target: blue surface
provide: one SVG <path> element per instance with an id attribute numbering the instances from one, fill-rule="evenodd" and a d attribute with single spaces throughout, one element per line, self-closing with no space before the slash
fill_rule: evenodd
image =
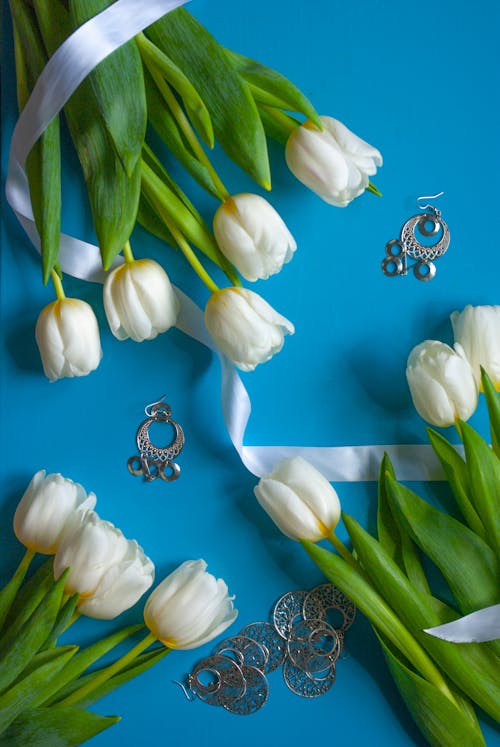
<path id="1" fill-rule="evenodd" d="M 189 8 L 226 45 L 275 67 L 297 83 L 322 113 L 334 115 L 382 151 L 386 163 L 375 180 L 385 197 L 363 196 L 343 211 L 324 204 L 291 177 L 278 147 L 271 146 L 274 189 L 270 197 L 297 239 L 299 250 L 281 274 L 254 288 L 297 326 L 281 354 L 244 379 L 254 403 L 247 443 L 327 445 L 424 442 L 424 426 L 412 408 L 403 374 L 410 347 L 426 338 L 450 339 L 449 312 L 468 304 L 500 303 L 497 264 L 499 222 L 497 176 L 500 164 L 498 89 L 500 82 L 498 43 L 500 7 L 496 0 L 485 0 L 474 8 L 463 0 L 438 0 L 430 6 L 390 0 L 360 0 L 350 3 L 284 1 L 239 3 L 194 0 Z M 241 614 L 231 633 L 253 621 L 265 619 L 273 602 L 288 589 L 312 587 L 321 577 L 297 545 L 283 538 L 257 507 L 252 491 L 255 481 L 240 464 L 226 437 L 219 406 L 219 368 L 209 353 L 177 330 L 143 345 L 116 341 L 105 327 L 100 288 L 67 279 L 67 293 L 84 297 L 93 305 L 102 323 L 103 362 L 91 377 L 48 384 L 43 376 L 34 339 L 34 324 L 41 307 L 52 300 L 51 289 L 41 285 L 37 258 L 8 208 L 4 213 L 2 252 L 2 314 L 0 583 L 8 577 L 23 552 L 10 530 L 15 504 L 32 474 L 40 468 L 64 473 L 98 494 L 98 512 L 137 539 L 156 563 L 158 580 L 186 558 L 205 557 L 211 571 L 226 578 Z M 240 718 L 199 702 L 189 704 L 171 680 L 180 678 L 213 647 L 171 655 L 156 668 L 96 705 L 97 712 L 123 715 L 122 722 L 94 740 L 95 745 L 174 744 L 252 747 L 276 744 L 297 747 L 326 740 L 337 743 L 410 746 L 424 744 L 399 698 L 369 625 L 360 615 L 348 636 L 348 658 L 339 663 L 336 685 L 327 696 L 310 701 L 292 695 L 277 672 L 269 676 L 270 696 L 266 707 L 250 718 Z M 386 278 L 379 269 L 387 240 L 397 237 L 403 222 L 415 212 L 415 196 L 446 191 L 439 204 L 453 239 L 432 283 Z M 188 436 L 178 483 L 144 485 L 125 470 L 144 405 L 165 393 Z M 132 244 L 137 255 L 159 257 L 175 282 L 203 305 L 207 294 L 178 256 L 138 228 Z M 91 224 L 75 162 L 67 148 L 64 230 L 92 240 Z M 368 526 L 373 526 L 376 492 L 374 484 L 338 485 L 343 507 Z M 5 18 L 4 77 L 4 160 L 16 114 L 9 18 Z M 234 192 L 256 188 L 217 151 L 217 165 Z M 69 637 L 84 642 L 113 626 L 80 620 Z M 184 183 L 208 218 L 216 204 L 186 179 Z M 488 745 L 500 745 L 500 735 L 489 722 L 484 726 Z M 122 617 L 128 622 L 140 619 L 140 605 Z M 471 423 L 485 426 L 482 407 Z"/>

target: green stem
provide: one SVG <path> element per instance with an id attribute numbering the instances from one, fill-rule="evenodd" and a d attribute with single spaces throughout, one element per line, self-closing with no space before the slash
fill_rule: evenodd
<path id="1" fill-rule="evenodd" d="M 355 569 L 361 573 L 361 570 L 359 565 L 351 553 L 340 539 L 336 536 L 333 530 L 327 537 L 328 540 L 341 556 L 345 561 Z"/>
<path id="2" fill-rule="evenodd" d="M 258 107 L 265 111 L 273 120 L 279 128 L 289 136 L 301 123 L 300 121 L 276 108 L 263 104 Z"/>
<path id="3" fill-rule="evenodd" d="M 185 257 L 202 281 L 211 292 L 212 293 L 217 293 L 220 289 L 212 279 L 199 260 L 191 247 L 183 235 L 179 232 L 177 228 L 170 223 L 169 220 L 164 218 L 166 225 L 172 234 Z"/>
<path id="4" fill-rule="evenodd" d="M 51 272 L 51 277 L 54 287 L 56 294 L 58 300 L 62 300 L 66 298 L 61 278 L 54 268 Z"/>
<path id="5" fill-rule="evenodd" d="M 135 260 L 133 253 L 131 248 L 130 241 L 127 241 L 124 246 L 122 252 L 126 263 L 133 263 Z"/>
<path id="6" fill-rule="evenodd" d="M 67 623 L 63 630 L 62 629 L 61 634 L 67 630 L 79 619 L 80 615 L 79 611 L 75 609 L 75 611 L 70 619 Z"/>
<path id="7" fill-rule="evenodd" d="M 159 216 L 172 235 L 187 260 L 196 273 L 209 290 L 214 293 L 220 290 L 196 256 L 183 234 L 165 209 L 162 198 L 151 177 L 152 169 L 143 160 L 143 179 L 148 189 L 147 199 L 149 200 Z"/>
<path id="8" fill-rule="evenodd" d="M 74 705 L 94 690 L 112 677 L 124 668 L 146 649 L 157 640 L 152 633 L 148 633 L 146 637 L 128 652 L 114 663 L 102 671 L 100 675 L 92 679 L 92 681 L 76 690 L 70 695 L 58 703 L 59 706 L 67 706 Z"/>
<path id="9" fill-rule="evenodd" d="M 219 198 L 223 203 L 230 195 L 214 168 L 199 141 L 188 119 L 179 102 L 172 91 L 170 86 L 165 80 L 155 64 L 150 48 L 155 46 L 142 32 L 136 36 L 136 40 L 140 49 L 143 54 L 143 59 L 161 94 L 167 105 L 171 111 L 194 154 L 205 167 L 208 171 L 214 185 L 219 194 Z"/>

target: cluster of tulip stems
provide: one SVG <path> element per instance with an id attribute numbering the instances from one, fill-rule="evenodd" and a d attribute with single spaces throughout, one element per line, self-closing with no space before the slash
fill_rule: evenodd
<path id="1" fill-rule="evenodd" d="M 135 605 L 154 582 L 154 565 L 135 540 L 129 540 L 113 524 L 100 518 L 94 509 L 97 497 L 86 493 L 82 486 L 60 475 L 37 472 L 17 507 L 14 519 L 14 533 L 27 550 L 10 581 L 0 592 L 0 744 L 30 747 L 47 743 L 47 733 L 53 744 L 78 745 L 117 722 L 119 717 L 103 717 L 85 709 L 94 702 L 155 664 L 173 649 L 191 649 L 204 644 L 224 631 L 237 617 L 226 583 L 208 573 L 203 559 L 184 562 L 155 588 L 146 601 L 142 623 L 125 627 L 82 649 L 75 645 L 59 644 L 58 640 L 81 615 L 109 621 Z M 111 664 L 99 661 L 129 639 L 140 638 Z M 50 556 L 28 578 L 27 573 L 36 553 Z"/>
<path id="2" fill-rule="evenodd" d="M 155 261 L 135 258 L 129 240 L 136 222 L 173 247 L 180 250 L 210 292 L 205 313 L 206 327 L 221 350 L 241 369 L 248 372 L 280 350 L 286 334 L 294 333 L 293 324 L 269 305 L 260 295 L 241 286 L 240 275 L 251 283 L 279 272 L 296 250 L 296 242 L 273 206 L 259 194 L 229 194 L 206 153 L 218 141 L 228 156 L 266 190 L 272 188 L 266 137 L 274 138 L 285 145 L 287 164 L 295 176 L 330 204 L 343 207 L 366 190 L 379 194 L 368 179 L 382 163 L 381 153 L 331 117 L 320 117 L 305 96 L 288 80 L 272 69 L 224 48 L 182 7 L 168 14 L 103 60 L 69 99 L 63 111 L 85 177 L 94 225 L 105 271 L 104 306 L 111 331 L 119 339 L 147 340 L 175 325 L 180 306 L 165 270 Z M 52 277 L 57 299 L 42 310 L 35 330 L 45 372 L 50 380 L 87 374 L 98 366 L 102 355 L 98 326 L 93 309 L 85 301 L 65 297 L 58 257 L 61 208 L 60 122 L 56 116 L 29 154 L 27 169 L 34 215 L 40 239 L 44 283 Z M 48 58 L 77 27 L 110 4 L 109 0 L 22 0 L 10 3 L 14 23 L 18 100 L 21 111 Z M 221 203 L 214 216 L 212 230 L 170 174 L 165 159 L 153 150 L 148 123 L 172 155 L 202 187 Z M 201 260 L 214 262 L 231 283 L 220 289 Z"/>
<path id="3" fill-rule="evenodd" d="M 407 376 L 415 406 L 424 419 L 436 426 L 456 426 L 464 447 L 465 457 L 440 433 L 429 428 L 428 437 L 446 476 L 455 505 L 452 514 L 431 504 L 397 481 L 394 470 L 387 454 L 380 467 L 376 536 L 372 536 L 353 517 L 341 511 L 339 500 L 330 483 L 312 466 L 299 457 L 284 462 L 261 480 L 255 490 L 258 501 L 283 533 L 299 542 L 329 580 L 341 589 L 369 619 L 381 645 L 393 677 L 415 721 L 428 742 L 435 747 L 485 746 L 473 704 L 500 723 L 500 639 L 491 640 L 495 633 L 468 639 L 482 642 L 456 643 L 430 635 L 428 631 L 479 610 L 500 615 L 500 397 L 500 306 L 467 306 L 462 312 L 452 314 L 456 349 L 438 341 L 427 341 L 416 347 L 408 358 Z M 484 393 L 490 418 L 491 447 L 466 421 L 477 407 L 479 390 Z M 341 516 L 353 546 L 352 553 L 334 533 Z M 315 543 L 328 538 L 335 553 Z M 495 628 L 500 634 L 500 619 Z"/>

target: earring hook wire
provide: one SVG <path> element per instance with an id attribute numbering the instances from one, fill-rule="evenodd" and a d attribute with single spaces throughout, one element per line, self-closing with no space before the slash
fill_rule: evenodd
<path id="1" fill-rule="evenodd" d="M 435 199 L 445 194 L 444 193 L 443 191 L 440 192 L 434 195 L 417 197 L 416 201 L 419 208 L 419 209 L 424 210 L 429 209 L 434 207 L 430 204 L 425 205 L 421 205 L 421 201 L 424 200 L 430 200 Z"/>

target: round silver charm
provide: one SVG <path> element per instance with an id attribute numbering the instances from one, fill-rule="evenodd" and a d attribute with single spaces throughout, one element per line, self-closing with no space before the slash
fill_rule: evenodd
<path id="1" fill-rule="evenodd" d="M 267 649 L 257 641 L 244 635 L 239 635 L 227 638 L 220 642 L 215 648 L 214 653 L 222 655 L 235 654 L 242 664 L 264 671 L 269 657 L 269 653 Z"/>
<path id="2" fill-rule="evenodd" d="M 241 696 L 223 703 L 225 709 L 235 714 L 242 715 L 249 715 L 260 709 L 268 699 L 269 691 L 268 681 L 264 674 L 258 669 L 244 664 L 241 668 L 245 683 L 245 692 Z"/>
<path id="3" fill-rule="evenodd" d="M 412 258 L 417 260 L 432 261 L 443 255 L 449 247 L 450 239 L 450 233 L 447 225 L 438 212 L 434 213 L 427 213 L 415 215 L 404 224 L 401 234 L 401 240 L 405 247 L 407 254 Z M 438 242 L 431 246 L 426 246 L 418 242 L 415 233 L 416 226 L 424 236 L 431 236 L 437 234 L 440 228 L 442 231 L 442 235 Z M 434 228 L 430 231 L 425 229 L 426 223 L 431 223 Z"/>
<path id="4" fill-rule="evenodd" d="M 337 632 L 344 633 L 352 624 L 355 618 L 356 610 L 354 603 L 350 600 L 338 589 L 332 584 L 323 584 L 316 587 L 308 593 L 304 601 L 303 608 L 303 614 L 305 619 L 316 619 L 320 618 L 325 620 L 328 609 L 340 611 L 343 617 L 342 625 L 333 627 Z"/>
<path id="5" fill-rule="evenodd" d="M 246 688 L 245 678 L 240 666 L 231 659 L 220 655 L 214 655 L 200 661 L 188 678 L 188 688 L 202 700 L 210 705 L 218 706 L 223 705 L 244 695 Z"/>
<path id="6" fill-rule="evenodd" d="M 299 621 L 293 625 L 287 644 L 288 655 L 293 664 L 303 671 L 312 675 L 317 675 L 329 669 L 331 665 L 338 659 L 342 648 L 342 643 L 336 631 L 327 623 L 323 620 L 308 619 Z"/>
<path id="7" fill-rule="evenodd" d="M 274 626 L 266 622 L 255 622 L 244 627 L 239 636 L 245 636 L 259 643 L 266 653 L 267 657 L 264 669 L 264 673 L 269 673 L 277 669 L 282 663 L 286 655 L 286 641 L 277 631 Z"/>
<path id="8" fill-rule="evenodd" d="M 325 694 L 331 688 L 334 683 L 336 675 L 335 663 L 332 663 L 322 677 L 314 676 L 294 665 L 290 659 L 286 659 L 283 668 L 283 678 L 288 688 L 293 692 L 303 697 L 310 698 L 318 697 Z"/>
<path id="9" fill-rule="evenodd" d="M 274 625 L 279 634 L 284 638 L 288 638 L 289 632 L 294 620 L 303 616 L 303 605 L 308 592 L 301 590 L 295 590 L 285 593 L 276 603 L 272 612 L 272 617 Z"/>

